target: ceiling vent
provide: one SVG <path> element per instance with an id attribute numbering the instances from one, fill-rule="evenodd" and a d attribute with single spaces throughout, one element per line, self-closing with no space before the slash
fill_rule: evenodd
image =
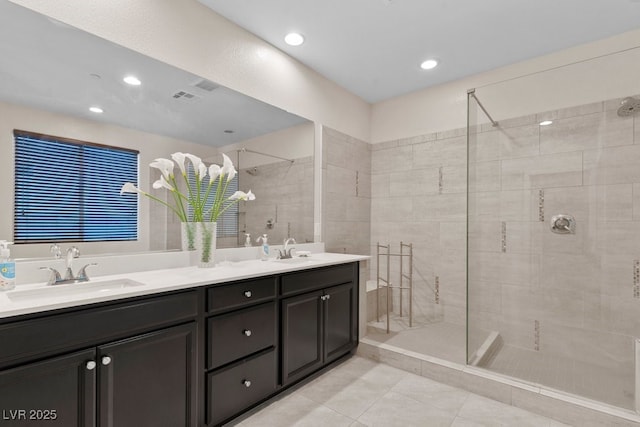
<path id="1" fill-rule="evenodd" d="M 193 83 L 192 86 L 193 86 L 206 91 L 211 92 L 219 87 L 219 85 L 209 80 L 202 78 Z"/>
<path id="2" fill-rule="evenodd" d="M 191 93 L 184 91 L 177 91 L 173 96 L 174 99 L 181 99 L 187 101 L 194 101 L 200 99 L 200 97 Z"/>

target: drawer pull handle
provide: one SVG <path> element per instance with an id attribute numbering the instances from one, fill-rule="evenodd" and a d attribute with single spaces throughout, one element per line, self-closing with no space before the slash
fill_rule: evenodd
<path id="1" fill-rule="evenodd" d="M 106 366 L 110 364 L 112 360 L 111 357 L 107 356 L 104 356 L 101 360 L 102 365 Z"/>
<path id="2" fill-rule="evenodd" d="M 252 292 L 249 290 L 248 290 L 244 292 L 245 297 L 248 298 L 252 297 Z"/>
<path id="3" fill-rule="evenodd" d="M 248 337 L 250 337 L 252 335 L 252 331 L 248 329 L 244 329 L 246 330 L 243 330 L 243 334 Z"/>
<path id="4" fill-rule="evenodd" d="M 86 368 L 87 370 L 91 370 L 95 369 L 97 365 L 95 361 L 91 360 L 86 363 Z"/>
<path id="5" fill-rule="evenodd" d="M 249 388 L 251 385 L 251 381 L 245 379 L 245 380 L 242 381 L 242 383 L 245 387 Z"/>

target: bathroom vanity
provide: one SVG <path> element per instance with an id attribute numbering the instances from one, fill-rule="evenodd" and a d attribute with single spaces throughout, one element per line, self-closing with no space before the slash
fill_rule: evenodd
<path id="1" fill-rule="evenodd" d="M 207 273 L 192 268 L 167 270 L 163 281 L 168 284 L 170 275 L 182 276 L 180 285 L 160 286 L 151 283 L 157 274 L 135 273 L 133 279 L 146 283 L 143 287 L 106 298 L 93 295 L 76 303 L 54 303 L 61 307 L 16 315 L 5 315 L 0 321 L 0 420 L 11 426 L 31 425 L 74 426 L 212 426 L 226 422 L 354 350 L 358 341 L 358 261 L 367 257 L 338 256 L 329 261 L 268 265 L 259 265 L 262 270 L 273 270 L 271 274 L 250 273 L 249 263 L 235 267 L 226 272 L 216 271 L 210 283 L 203 282 Z M 5 302 L 0 308 L 10 313 L 14 305 Z"/>

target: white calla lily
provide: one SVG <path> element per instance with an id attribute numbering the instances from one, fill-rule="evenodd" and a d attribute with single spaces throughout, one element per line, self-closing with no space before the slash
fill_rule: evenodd
<path id="1" fill-rule="evenodd" d="M 144 194 L 144 192 L 138 188 L 132 183 L 128 182 L 124 184 L 123 185 L 120 192 L 121 195 L 125 193 L 133 193 Z"/>
<path id="2" fill-rule="evenodd" d="M 199 175 L 201 170 L 202 161 L 200 157 L 190 154 L 186 153 L 185 156 L 191 163 L 193 167 L 193 170 L 195 174 Z"/>
<path id="3" fill-rule="evenodd" d="M 184 153 L 180 152 L 176 152 L 176 153 L 171 154 L 171 156 L 173 160 L 178 166 L 183 176 L 187 175 L 186 174 L 186 169 L 185 164 L 186 156 Z"/>
<path id="4" fill-rule="evenodd" d="M 158 169 L 164 177 L 168 180 L 172 178 L 173 176 L 174 163 L 171 160 L 163 158 L 159 158 L 151 162 L 149 166 Z"/>
<path id="5" fill-rule="evenodd" d="M 206 177 L 207 173 L 207 168 L 205 164 L 204 163 L 200 163 L 198 166 L 198 175 L 200 179 L 201 180 L 202 180 Z"/>
<path id="6" fill-rule="evenodd" d="M 168 202 L 149 193 L 142 191 L 129 181 L 121 187 L 121 194 L 128 193 L 135 193 L 142 194 L 162 204 L 175 212 L 182 222 L 216 222 L 223 213 L 241 200 L 246 201 L 255 200 L 255 195 L 250 191 L 246 193 L 237 190 L 231 197 L 226 197 L 228 186 L 236 176 L 237 172 L 230 158 L 223 153 L 223 166 L 213 164 L 207 167 L 198 156 L 186 153 L 176 152 L 171 155 L 171 160 L 163 158 L 155 159 L 149 166 L 160 170 L 160 178 L 151 184 L 154 189 L 166 189 L 170 191 L 173 198 L 172 202 Z M 183 177 L 184 183 L 178 183 L 173 172 L 176 164 Z M 193 167 L 195 179 L 187 173 L 187 158 Z M 203 179 L 209 174 L 209 185 L 203 185 Z M 186 192 L 181 192 L 179 188 L 187 188 Z"/>
<path id="7" fill-rule="evenodd" d="M 165 180 L 164 176 L 161 176 L 160 179 L 159 179 L 152 184 L 153 188 L 156 189 L 164 188 L 169 190 L 171 191 L 175 191 L 175 188 Z"/>
<path id="8" fill-rule="evenodd" d="M 222 173 L 226 178 L 227 182 L 231 181 L 236 175 L 237 173 L 235 168 L 231 160 L 228 156 L 223 153 L 222 156 L 223 156 L 223 160 Z"/>
<path id="9" fill-rule="evenodd" d="M 237 191 L 232 195 L 229 198 L 229 200 L 241 200 L 245 201 L 250 200 L 255 200 L 255 196 L 250 189 L 248 193 L 246 193 L 242 191 Z"/>
<path id="10" fill-rule="evenodd" d="M 209 181 L 211 185 L 220 175 L 221 173 L 221 168 L 219 165 L 213 164 L 209 166 L 208 172 L 210 179 Z"/>

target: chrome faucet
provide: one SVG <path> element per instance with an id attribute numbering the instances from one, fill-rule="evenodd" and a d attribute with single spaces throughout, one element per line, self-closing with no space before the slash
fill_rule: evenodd
<path id="1" fill-rule="evenodd" d="M 72 268 L 73 260 L 75 258 L 79 258 L 80 254 L 79 249 L 75 246 L 73 246 L 67 250 L 66 255 L 66 273 L 64 279 L 69 280 L 74 279 Z"/>
<path id="2" fill-rule="evenodd" d="M 284 240 L 283 250 L 279 250 L 279 254 L 278 258 L 281 259 L 287 259 L 292 258 L 291 250 L 296 248 L 288 248 L 289 243 L 296 244 L 296 240 L 292 237 L 288 238 Z"/>
<path id="3" fill-rule="evenodd" d="M 86 272 L 87 267 L 97 265 L 97 263 L 90 263 L 85 265 L 79 270 L 77 275 L 73 274 L 72 264 L 74 258 L 79 258 L 80 252 L 77 247 L 73 246 L 66 251 L 66 272 L 63 279 L 61 275 L 55 268 L 49 267 L 40 267 L 41 270 L 50 270 L 50 275 L 46 285 L 54 285 L 89 281 L 89 278 Z M 60 259 L 60 247 L 56 244 L 51 248 L 55 258 Z"/>

